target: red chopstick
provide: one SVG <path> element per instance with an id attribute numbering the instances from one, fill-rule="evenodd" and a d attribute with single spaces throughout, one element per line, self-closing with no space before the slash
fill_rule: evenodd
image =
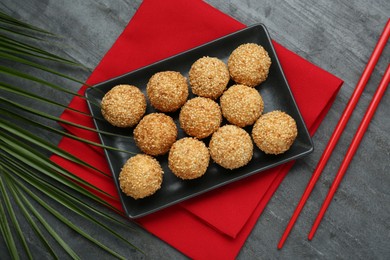
<path id="1" fill-rule="evenodd" d="M 387 42 L 390 35 L 390 18 L 386 24 L 377 44 L 374 49 L 366 66 L 344 111 L 329 141 L 305 190 L 289 222 L 278 244 L 278 249 L 282 248 L 292 229 L 298 217 L 311 193 L 334 149 L 359 99 L 373 70 Z"/>
<path id="2" fill-rule="evenodd" d="M 332 184 L 325 200 L 315 220 L 311 230 L 308 236 L 308 240 L 312 240 L 321 221 L 327 209 L 330 204 L 335 193 L 338 187 L 341 182 L 344 175 L 355 153 L 376 110 L 376 109 L 388 86 L 390 81 L 390 65 L 388 65 L 387 69 L 371 101 L 361 122 L 349 147 L 345 157 L 340 167 Z"/>

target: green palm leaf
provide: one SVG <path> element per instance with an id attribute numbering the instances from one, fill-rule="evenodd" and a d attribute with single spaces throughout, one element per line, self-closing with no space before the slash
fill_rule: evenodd
<path id="1" fill-rule="evenodd" d="M 46 113 L 15 102 L 2 97 L 0 97 L 0 101 L 5 104 L 7 103 L 8 104 L 25 112 L 27 112 L 44 118 L 58 122 L 78 128 L 85 130 L 103 134 L 108 135 L 110 135 L 121 136 L 121 135 L 99 130 L 74 123 L 70 121 L 62 119 L 62 118 L 51 115 Z M 119 151 L 123 152 L 127 151 L 121 150 Z M 112 147 L 112 149 L 116 149 L 114 148 Z"/>
<path id="2" fill-rule="evenodd" d="M 71 77 L 59 72 L 37 63 L 33 62 L 30 61 L 8 53 L 0 52 L 0 57 L 5 59 L 23 64 L 36 68 L 41 70 L 70 80 L 81 84 L 83 84 L 85 83 L 81 81 L 72 77 Z M 24 54 L 21 52 L 16 52 L 16 54 Z"/>
<path id="3" fill-rule="evenodd" d="M 87 68 L 81 64 L 59 56 L 38 48 L 32 45 L 11 38 L 5 35 L 0 35 L 0 44 L 2 52 L 9 53 L 13 53 L 17 52 L 25 56 L 51 61 L 58 61 L 67 64 L 79 67 Z"/>
<path id="4" fill-rule="evenodd" d="M 104 212 L 99 211 L 94 208 L 88 204 L 86 204 L 78 198 L 68 193 L 62 189 L 58 189 L 54 192 L 51 184 L 44 179 L 37 175 L 36 173 L 25 167 L 18 162 L 14 161 L 10 158 L 4 158 L 4 163 L 9 170 L 9 171 L 13 173 L 10 178 L 16 178 L 12 176 L 16 176 L 27 183 L 43 193 L 63 206 L 83 217 L 88 219 L 119 238 L 133 247 L 129 242 L 125 240 L 121 237 L 114 233 L 100 222 L 90 216 L 90 214 L 85 214 L 87 213 L 81 209 L 83 209 L 106 219 L 116 224 L 122 225 L 123 227 L 127 226 L 125 224 L 110 216 Z M 20 172 L 28 172 L 29 176 L 27 177 Z M 13 170 L 17 168 L 19 171 Z"/>
<path id="5" fill-rule="evenodd" d="M 0 22 L 15 26 L 18 28 L 28 29 L 29 30 L 34 31 L 45 34 L 53 36 L 55 35 L 42 29 L 28 24 L 18 20 L 2 12 L 0 12 Z"/>
<path id="6" fill-rule="evenodd" d="M 72 161 L 97 170 L 97 169 L 76 158 L 70 154 L 60 149 L 56 146 L 48 142 L 43 139 L 33 135 L 24 129 L 19 127 L 15 124 L 6 121 L 0 120 L 0 128 L 13 134 L 14 134 L 23 139 L 39 146 L 65 158 Z M 73 135 L 63 131 L 39 123 L 10 111 L 7 111 L 1 108 L 0 109 L 0 114 L 8 115 L 12 118 L 21 120 L 39 128 L 69 137 L 76 140 L 95 146 L 111 150 L 128 154 L 134 154 L 128 151 L 104 145 L 82 138 Z"/>
<path id="7" fill-rule="evenodd" d="M 71 108 L 47 98 L 41 96 L 30 92 L 15 86 L 2 82 L 0 82 L 0 90 L 4 90 L 5 91 L 32 99 L 36 100 L 43 103 L 47 103 L 51 105 L 60 107 L 64 109 L 68 109 L 69 110 L 83 115 L 89 117 L 91 117 L 91 115 L 81 111 Z"/>
<path id="8" fill-rule="evenodd" d="M 83 188 L 76 184 L 84 185 L 89 188 L 96 192 L 102 196 L 106 196 L 112 199 L 112 196 L 92 185 L 80 178 L 67 171 L 51 161 L 46 157 L 38 152 L 34 147 L 29 146 L 15 138 L 10 135 L 2 133 L 0 136 L 0 145 L 1 145 L 3 154 L 14 157 L 24 163 L 31 166 L 32 168 L 49 177 L 88 197 L 98 202 L 110 207 L 107 203 L 98 197 L 94 196 L 89 192 Z"/>
<path id="9" fill-rule="evenodd" d="M 125 258 L 84 231 L 80 226 L 66 218 L 56 209 L 60 207 L 88 221 L 105 232 L 107 236 L 113 236 L 125 245 L 143 252 L 110 228 L 110 224 L 121 225 L 130 230 L 129 226 L 123 221 L 112 217 L 104 211 L 89 205 L 91 201 L 120 214 L 123 214 L 106 202 L 102 197 L 112 198 L 112 196 L 79 178 L 50 160 L 46 154 L 55 154 L 84 167 L 91 169 L 91 174 L 105 174 L 98 169 L 63 150 L 46 140 L 33 134 L 27 129 L 38 128 L 49 133 L 53 133 L 68 137 L 86 144 L 128 153 L 130 152 L 106 146 L 73 135 L 67 132 L 40 122 L 40 120 L 48 120 L 65 124 L 102 134 L 113 135 L 113 133 L 96 131 L 96 129 L 78 125 L 42 111 L 33 108 L 29 105 L 11 100 L 3 94 L 20 96 L 51 106 L 63 109 L 69 109 L 64 105 L 34 93 L 30 86 L 44 86 L 68 95 L 76 96 L 85 99 L 85 97 L 52 80 L 49 81 L 23 71 L 23 66 L 27 66 L 66 80 L 85 85 L 82 81 L 56 70 L 51 66 L 53 62 L 68 66 L 86 67 L 78 63 L 47 51 L 39 47 L 39 42 L 50 43 L 50 37 L 55 36 L 41 29 L 19 21 L 0 11 L 0 72 L 4 82 L 0 82 L 0 230 L 11 258 L 17 259 L 22 256 L 32 260 L 33 256 L 22 230 L 21 223 L 27 223 L 49 254 L 55 259 L 59 259 L 56 249 L 59 245 L 71 258 L 78 259 L 78 255 L 43 216 L 49 213 L 59 221 L 76 232 L 98 248 L 119 259 Z M 70 109 L 74 112 L 91 117 L 83 112 Z M 29 117 L 29 113 L 41 119 L 36 120 Z M 46 239 L 48 233 L 52 239 Z M 41 206 L 36 208 L 36 203 Z M 20 250 L 25 251 L 21 255 Z M 53 240 L 57 245 L 53 245 Z"/>
<path id="10" fill-rule="evenodd" d="M 83 96 L 77 93 L 64 88 L 52 83 L 39 78 L 17 70 L 9 67 L 1 66 L 0 67 L 0 73 L 2 73 L 6 75 L 15 77 L 27 80 L 33 81 L 40 84 L 45 85 L 54 89 L 59 90 L 71 95 L 78 96 L 82 98 L 84 98 Z"/>
<path id="11" fill-rule="evenodd" d="M 24 236 L 20 226 L 17 220 L 16 215 L 11 205 L 11 200 L 10 200 L 6 191 L 5 185 L 3 180 L 0 174 L 0 193 L 1 193 L 5 203 L 7 210 L 7 211 L 11 213 L 9 215 L 12 221 L 12 224 L 15 228 L 17 232 L 18 236 L 21 241 L 25 251 L 29 259 L 32 259 L 32 256 L 27 244 Z M 3 217 L 6 214 L 2 214 Z"/>
<path id="12" fill-rule="evenodd" d="M 24 195 L 14 186 L 14 184 L 9 181 L 6 175 L 5 180 L 13 195 L 13 197 L 22 211 L 24 216 L 27 218 L 29 223 L 31 224 L 35 231 L 39 236 L 41 240 L 51 252 L 52 255 L 56 258 L 58 258 L 55 253 L 49 242 L 43 234 L 39 227 L 31 217 L 31 212 L 36 217 L 49 232 L 61 245 L 64 250 L 70 255 L 77 259 L 77 254 L 73 252 L 73 251 L 58 235 L 47 223 L 41 216 L 38 211 L 34 209 L 31 205 L 30 201 L 26 199 Z"/>
<path id="13" fill-rule="evenodd" d="M 8 248 L 9 252 L 13 259 L 18 259 L 18 251 L 15 244 L 11 231 L 10 224 L 8 221 L 6 212 L 5 211 L 2 203 L 0 203 L 0 230 L 5 240 L 5 242 Z M 0 174 L 0 179 L 1 187 L 0 191 L 3 199 L 9 198 L 8 197 L 5 191 L 3 182 L 4 182 L 2 177 Z M 0 168 L 2 174 L 3 176 L 4 171 L 3 167 Z"/>
<path id="14" fill-rule="evenodd" d="M 91 165 L 83 161 L 69 153 L 61 149 L 47 141 L 43 139 L 33 135 L 29 132 L 21 128 L 16 125 L 9 122 L 4 121 L 0 121 L 0 127 L 7 131 L 11 132 L 18 137 L 22 139 L 49 151 L 66 159 L 75 163 L 85 166 L 94 170 L 110 178 L 112 177 L 103 172 Z M 38 125 L 42 128 L 51 128 L 40 124 L 26 118 L 23 119 L 33 125 Z M 71 136 L 71 135 L 59 130 L 52 128 L 54 129 L 48 129 L 57 132 L 62 133 L 67 136 Z M 81 138 L 78 138 L 77 140 L 86 142 L 94 145 L 95 143 Z M 96 146 L 104 148 L 107 147 L 96 143 Z M 19 115 L 14 114 L 15 118 Z M 1 108 L 0 109 L 0 113 L 2 113 Z"/>
<path id="15" fill-rule="evenodd" d="M 41 199 L 20 183 L 18 181 L 14 180 L 17 185 L 26 193 L 30 196 L 36 201 L 44 208 L 52 214 L 59 220 L 86 238 L 111 254 L 119 258 L 124 259 L 124 258 L 107 247 L 86 233 L 81 229 L 65 218 L 53 208 L 51 207 Z M 69 255 L 73 257 L 78 258 L 77 254 L 66 244 L 54 230 L 54 229 L 50 227 L 41 215 L 34 208 L 31 204 L 26 198 L 20 191 L 16 190 L 19 196 L 23 198 L 24 202 L 27 204 L 30 209 L 45 227 L 49 232 L 57 241 L 59 243 L 65 248 Z"/>

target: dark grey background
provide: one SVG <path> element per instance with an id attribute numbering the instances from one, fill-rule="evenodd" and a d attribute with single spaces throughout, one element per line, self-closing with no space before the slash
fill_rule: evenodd
<path id="1" fill-rule="evenodd" d="M 238 259 L 390 259 L 390 175 L 390 139 L 388 133 L 390 129 L 389 111 L 390 95 L 386 93 L 335 197 L 313 241 L 308 242 L 307 235 L 356 129 L 389 62 L 390 46 L 386 48 L 379 61 L 356 109 L 332 157 L 295 226 L 283 250 L 279 251 L 275 248 L 291 215 L 352 92 L 390 14 L 390 2 L 385 0 L 375 1 L 296 1 L 292 0 L 280 1 L 241 1 L 207 0 L 210 4 L 248 25 L 260 22 L 266 25 L 273 39 L 317 65 L 334 74 L 345 81 L 330 111 L 314 137 L 315 151 L 303 160 L 297 162 L 269 203 L 240 252 Z M 55 40 L 56 46 L 46 46 L 52 51 L 80 62 L 91 69 L 77 69 L 57 65 L 57 69 L 86 81 L 91 72 L 114 42 L 138 8 L 141 1 L 77 0 L 65 1 L 43 0 L 27 0 L 23 1 L 3 0 L 0 4 L 0 8 L 15 17 L 62 36 Z M 97 231 L 90 225 L 64 211 L 63 214 L 83 225 L 86 230 L 128 258 L 143 259 L 180 259 L 186 257 L 167 244 L 133 224 L 129 223 L 137 231 L 129 231 L 117 226 L 112 227 L 145 252 L 144 255 Z M 67 229 L 58 225 L 58 232 L 83 259 L 95 258 L 106 259 L 110 257 Z M 70 101 L 71 97 L 34 85 L 38 93 L 66 104 Z M 30 232 L 28 243 L 33 246 L 34 255 L 38 258 L 50 257 Z M 38 109 L 50 109 L 53 114 L 58 115 L 63 111 L 29 101 L 32 106 Z M 4 240 L 0 238 L 0 258 L 6 258 Z M 79 89 L 79 84 L 63 81 L 64 85 L 74 90 Z M 60 137 L 53 135 L 45 135 L 48 140 L 58 143 Z M 41 73 L 43 77 L 52 80 L 52 76 Z"/>

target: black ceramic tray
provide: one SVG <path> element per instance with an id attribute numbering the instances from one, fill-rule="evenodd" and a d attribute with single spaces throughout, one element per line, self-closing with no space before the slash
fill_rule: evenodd
<path id="1" fill-rule="evenodd" d="M 292 146 L 286 153 L 279 155 L 266 155 L 255 146 L 253 158 L 249 164 L 236 170 L 227 170 L 212 162 L 204 176 L 196 180 L 184 181 L 174 176 L 167 166 L 167 155 L 157 157 L 164 171 L 162 187 L 153 195 L 143 199 L 135 200 L 120 191 L 118 177 L 122 166 L 131 155 L 121 152 L 117 152 L 110 150 L 104 150 L 116 184 L 124 210 L 130 218 L 137 218 L 193 197 L 216 188 L 249 176 L 284 163 L 301 157 L 313 151 L 313 145 L 303 120 L 297 107 L 273 47 L 268 33 L 264 25 L 257 24 L 177 55 L 140 69 L 96 85 L 86 91 L 87 99 L 94 101 L 88 103 L 97 129 L 123 135 L 124 137 L 100 134 L 101 142 L 105 145 L 114 147 L 140 154 L 140 150 L 136 147 L 132 136 L 133 128 L 123 129 L 112 126 L 102 119 L 100 108 L 92 103 L 100 103 L 104 94 L 117 84 L 131 84 L 137 86 L 146 96 L 146 85 L 149 79 L 154 73 L 167 70 L 179 71 L 188 78 L 188 72 L 192 64 L 198 59 L 204 56 L 217 57 L 225 62 L 233 50 L 243 43 L 256 43 L 262 45 L 268 52 L 272 61 L 268 78 L 265 82 L 256 87 L 262 96 L 265 105 L 264 112 L 275 110 L 281 110 L 286 112 L 296 120 L 298 129 L 298 137 Z M 170 114 L 178 125 L 178 112 Z M 179 132 L 178 138 L 184 138 L 185 134 L 178 126 Z M 156 111 L 148 104 L 147 114 Z M 250 133 L 251 127 L 245 129 Z M 204 143 L 208 144 L 209 138 Z M 189 98 L 194 97 L 191 93 Z M 230 82 L 229 86 L 235 83 Z"/>

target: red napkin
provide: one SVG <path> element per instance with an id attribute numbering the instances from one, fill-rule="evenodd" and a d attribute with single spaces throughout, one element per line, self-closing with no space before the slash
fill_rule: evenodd
<path id="1" fill-rule="evenodd" d="M 191 258 L 200 259 L 220 258 L 231 259 L 236 256 L 269 200 L 293 164 L 291 162 L 221 188 L 137 220 L 143 227 L 182 252 Z M 120 36 L 86 82 L 92 85 L 160 60 L 243 28 L 244 25 L 200 0 L 171 0 L 167 1 L 145 0 Z M 308 62 L 275 42 L 273 42 L 280 61 L 297 103 L 311 134 L 313 134 L 326 114 L 342 84 L 341 80 Z M 58 146 L 88 162 L 104 172 L 110 173 L 102 150 L 64 137 Z M 118 197 L 113 180 L 54 155 L 52 160 L 82 178 L 116 198 Z M 62 116 L 63 119 L 93 127 L 91 119 L 66 109 Z M 98 142 L 98 138 L 96 134 L 73 127 L 64 125 L 66 129 L 76 135 Z M 88 109 L 84 100 L 76 97 L 69 106 L 88 113 Z M 118 199 L 103 198 L 119 209 L 122 209 Z M 81 94 L 85 92 L 86 86 L 80 89 Z M 264 232 L 273 232 L 271 229 Z"/>

